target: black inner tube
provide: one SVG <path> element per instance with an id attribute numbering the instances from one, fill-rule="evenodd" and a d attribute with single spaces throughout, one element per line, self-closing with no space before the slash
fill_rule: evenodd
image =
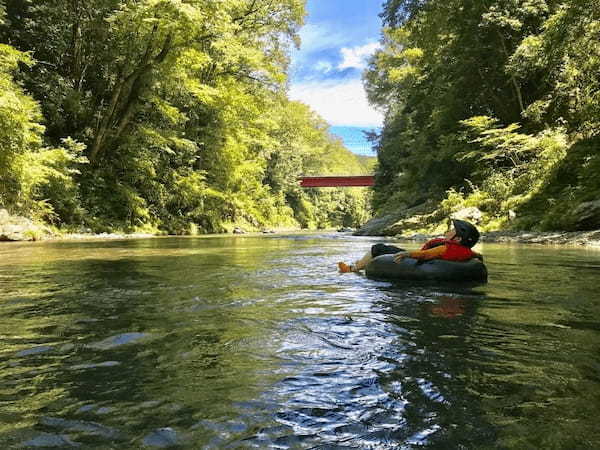
<path id="1" fill-rule="evenodd" d="M 367 277 L 377 279 L 429 280 L 453 282 L 473 281 L 482 282 L 487 282 L 487 269 L 484 263 L 477 259 L 472 259 L 463 262 L 449 261 L 438 259 L 427 261 L 421 261 L 411 258 L 404 258 L 401 262 L 395 263 L 393 255 L 383 255 L 375 258 L 367 265 L 365 269 Z"/>

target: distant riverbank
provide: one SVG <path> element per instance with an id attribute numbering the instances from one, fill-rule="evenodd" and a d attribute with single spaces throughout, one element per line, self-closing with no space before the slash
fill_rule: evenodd
<path id="1" fill-rule="evenodd" d="M 88 229 L 81 231 L 68 231 L 58 229 L 22 216 L 10 215 L 5 209 L 0 209 L 0 242 L 22 242 L 45 241 L 66 241 L 89 240 L 114 240 L 135 239 L 166 236 L 159 232 L 155 233 L 141 232 L 128 233 L 119 231 L 95 233 Z M 283 227 L 258 230 L 249 230 L 238 227 L 234 227 L 230 233 L 222 233 L 233 235 L 255 235 L 270 234 L 295 233 L 310 230 L 302 230 L 298 228 Z M 198 234 L 198 236 L 208 236 L 217 234 Z M 321 231 L 334 232 L 334 229 L 320 230 Z"/>
<path id="2" fill-rule="evenodd" d="M 498 231 L 482 233 L 480 243 L 500 243 L 577 246 L 593 247 L 600 248 L 600 230 L 584 232 L 562 232 Z M 11 242 L 36 241 L 75 241 L 98 240 L 121 240 L 163 237 L 162 235 L 145 233 L 66 233 L 60 234 L 47 235 L 40 239 L 31 239 L 25 238 L 17 240 Z M 396 239 L 417 242 L 422 242 L 438 236 L 431 234 L 414 234 L 410 235 L 400 235 L 393 237 Z M 245 235 L 254 236 L 264 234 L 286 234 L 308 232 L 310 230 L 278 230 L 266 232 L 235 234 L 241 236 Z M 317 230 L 326 233 L 334 233 L 336 230 Z M 200 236 L 218 236 L 215 234 L 197 235 Z"/>
<path id="3" fill-rule="evenodd" d="M 101 233 L 85 232 L 62 232 L 34 222 L 26 218 L 8 215 L 5 210 L 0 210 L 0 241 L 12 242 L 33 241 L 49 241 L 104 240 L 136 239 L 163 236 L 159 234 L 145 233 L 105 232 Z M 536 244 L 586 246 L 600 248 L 600 229 L 591 231 L 569 232 L 564 231 L 548 232 L 520 231 L 497 231 L 482 233 L 481 242 L 498 243 Z M 232 234 L 237 235 L 275 234 L 288 233 L 308 232 L 311 230 L 305 230 L 285 228 L 256 231 L 249 232 L 240 228 L 234 228 Z M 389 237 L 403 240 L 416 241 L 423 241 L 438 236 L 431 234 L 415 233 L 411 234 L 399 234 Z M 332 229 L 317 231 L 321 232 L 336 232 Z M 384 236 L 381 234 L 372 232 L 371 236 Z M 342 229 L 338 231 L 351 232 L 351 229 Z"/>

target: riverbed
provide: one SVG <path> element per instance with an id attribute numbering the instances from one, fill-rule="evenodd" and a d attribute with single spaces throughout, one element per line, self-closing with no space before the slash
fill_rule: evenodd
<path id="1" fill-rule="evenodd" d="M 355 259 L 380 239 L 336 234 L 156 238 L 113 241 L 13 243 L 0 246 L 0 448 L 268 448 L 515 448 L 600 448 L 600 380 L 600 250 L 500 244 L 481 245 L 490 275 L 488 285 L 473 286 L 393 283 L 370 280 L 361 275 L 336 273 L 336 261 Z"/>

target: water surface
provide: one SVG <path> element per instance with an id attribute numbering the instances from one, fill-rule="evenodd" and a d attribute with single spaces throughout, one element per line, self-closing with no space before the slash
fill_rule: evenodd
<path id="1" fill-rule="evenodd" d="M 571 248 L 491 245 L 482 246 L 490 274 L 489 284 L 477 287 L 394 284 L 336 272 L 335 262 L 356 258 L 378 240 L 340 235 L 168 238 L 116 241 L 5 244 L 0 247 L 0 448 L 166 448 L 417 448 L 600 448 L 600 297 L 596 283 L 600 272 L 600 251 Z"/>

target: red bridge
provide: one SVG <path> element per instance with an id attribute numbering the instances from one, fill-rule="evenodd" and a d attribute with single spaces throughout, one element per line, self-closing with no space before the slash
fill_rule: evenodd
<path id="1" fill-rule="evenodd" d="M 365 176 L 310 176 L 299 178 L 301 187 L 344 187 L 367 186 L 374 186 L 374 175 L 367 175 Z"/>

